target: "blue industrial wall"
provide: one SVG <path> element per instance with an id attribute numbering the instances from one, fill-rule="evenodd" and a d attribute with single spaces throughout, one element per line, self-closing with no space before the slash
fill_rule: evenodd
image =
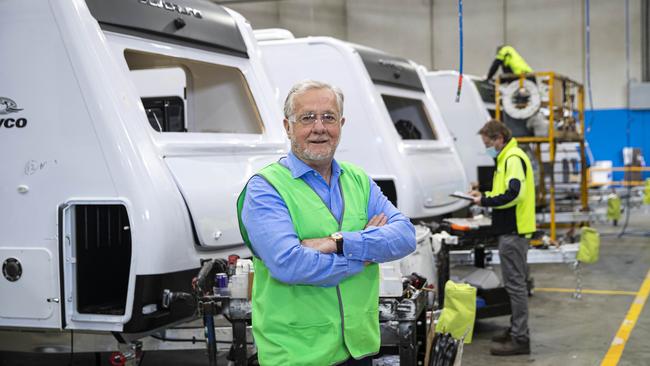
<path id="1" fill-rule="evenodd" d="M 647 167 L 650 163 L 650 111 L 639 111 L 624 109 L 599 109 L 601 110 L 585 111 L 586 138 L 593 154 L 595 160 L 611 160 L 615 167 L 623 167 L 623 147 L 627 147 L 628 136 L 627 133 L 629 127 L 629 146 L 641 148 Z M 648 177 L 649 173 L 644 175 Z"/>

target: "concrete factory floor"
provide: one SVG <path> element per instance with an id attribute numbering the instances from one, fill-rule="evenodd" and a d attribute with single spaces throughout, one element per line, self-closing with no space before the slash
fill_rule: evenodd
<path id="1" fill-rule="evenodd" d="M 599 262 L 582 267 L 583 299 L 577 300 L 572 297 L 576 282 L 573 270 L 567 264 L 543 264 L 531 265 L 531 272 L 535 280 L 536 290 L 530 301 L 531 355 L 525 356 L 499 357 L 490 355 L 491 337 L 500 329 L 508 325 L 509 317 L 503 317 L 481 320 L 476 324 L 473 343 L 466 346 L 462 362 L 463 366 L 482 365 L 585 365 L 650 365 L 650 305 L 645 302 L 650 288 L 650 235 L 642 236 L 650 231 L 650 214 L 635 210 L 626 231 L 632 234 L 617 238 L 622 226 L 596 225 L 601 234 L 601 248 Z M 621 353 L 612 348 L 612 341 L 623 334 L 621 328 L 624 323 L 633 327 Z M 634 325 L 635 315 L 631 309 L 636 301 L 642 308 Z M 645 280 L 645 298 L 641 290 Z M 614 357 L 618 354 L 620 358 L 617 363 Z M 608 354 L 608 362 L 603 360 Z"/>
<path id="2" fill-rule="evenodd" d="M 473 344 L 466 345 L 462 361 L 463 366 L 487 365 L 650 365 L 650 306 L 646 301 L 650 287 L 650 236 L 644 236 L 650 229 L 650 213 L 637 210 L 632 215 L 625 237 L 617 238 L 622 226 L 614 227 L 609 224 L 595 225 L 602 234 L 600 262 L 582 267 L 583 293 L 581 300 L 573 299 L 572 293 L 576 283 L 573 270 L 566 264 L 539 264 L 531 266 L 531 272 L 535 280 L 536 290 L 530 300 L 531 356 L 498 357 L 489 355 L 490 339 L 499 329 L 508 325 L 508 316 L 477 321 Z M 141 365 L 207 365 L 206 351 L 198 350 L 146 352 Z M 69 365 L 70 356 L 66 354 L 51 355 L 47 354 L 0 353 L 0 366 L 33 365 Z M 72 363 L 76 366 L 109 365 L 108 354 L 102 353 L 98 364 L 94 354 L 76 354 Z M 612 347 L 612 341 L 617 337 L 624 339 L 618 347 Z M 454 268 L 451 275 L 466 272 L 467 268 Z"/>

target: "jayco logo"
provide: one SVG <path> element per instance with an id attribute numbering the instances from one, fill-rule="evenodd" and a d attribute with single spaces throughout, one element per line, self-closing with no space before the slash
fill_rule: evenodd
<path id="1" fill-rule="evenodd" d="M 168 11 L 177 12 L 184 15 L 190 15 L 200 19 L 203 17 L 201 11 L 194 9 L 190 7 L 182 6 L 176 4 L 168 1 L 158 0 L 138 0 L 139 3 L 168 10 Z"/>
<path id="2" fill-rule="evenodd" d="M 17 103 L 11 99 L 4 97 L 0 97 L 0 115 L 4 115 L 8 114 L 15 113 L 22 111 L 24 109 L 18 108 Z M 27 119 L 23 118 L 0 118 L 0 128 L 24 128 L 27 123 Z"/>
<path id="3" fill-rule="evenodd" d="M 8 98 L 2 97 L 0 97 L 0 114 L 6 114 L 18 112 L 22 110 L 22 109 L 17 108 L 17 104 L 12 100 Z"/>

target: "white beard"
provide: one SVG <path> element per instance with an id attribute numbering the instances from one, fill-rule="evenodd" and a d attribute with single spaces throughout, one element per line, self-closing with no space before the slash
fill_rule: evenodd
<path id="1" fill-rule="evenodd" d="M 301 149 L 297 143 L 292 135 L 290 138 L 292 151 L 294 152 L 294 154 L 302 160 L 313 161 L 318 161 L 331 160 L 338 145 L 338 142 L 329 153 L 316 153 L 312 152 L 307 149 Z"/>

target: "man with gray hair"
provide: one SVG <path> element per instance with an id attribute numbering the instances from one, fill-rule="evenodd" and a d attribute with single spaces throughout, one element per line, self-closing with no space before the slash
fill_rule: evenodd
<path id="1" fill-rule="evenodd" d="M 261 365 L 372 365 L 372 356 L 379 351 L 380 341 L 378 311 L 379 277 L 378 263 L 396 260 L 415 250 L 415 230 L 410 221 L 395 208 L 363 170 L 353 164 L 335 161 L 334 156 L 345 120 L 342 115 L 344 98 L 341 90 L 326 83 L 307 80 L 294 85 L 289 92 L 284 107 L 284 127 L 291 144 L 291 150 L 287 156 L 264 168 L 250 179 L 238 198 L 238 215 L 242 237 L 253 253 L 255 270 L 252 305 L 253 332 Z"/>

